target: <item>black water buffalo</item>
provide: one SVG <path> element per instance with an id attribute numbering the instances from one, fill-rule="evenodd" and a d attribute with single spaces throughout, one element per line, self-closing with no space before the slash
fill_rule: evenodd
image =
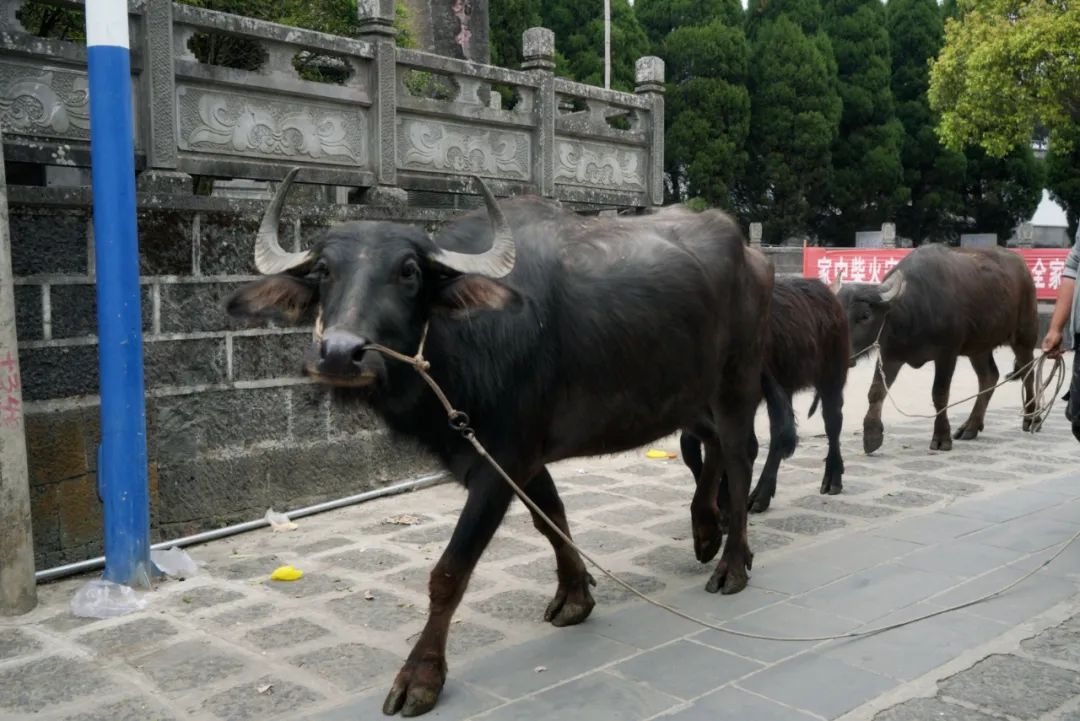
<path id="1" fill-rule="evenodd" d="M 951 450 L 953 438 L 945 409 L 948 404 L 950 384 L 958 356 L 968 356 L 977 375 L 980 391 L 996 385 L 1000 376 L 992 354 L 999 345 L 1010 345 L 1016 358 L 1012 375 L 1031 362 L 1038 333 L 1037 303 L 1034 283 L 1021 257 L 1003 248 L 952 248 L 928 244 L 909 253 L 886 276 L 881 284 L 845 284 L 838 294 L 850 320 L 852 352 L 863 356 L 879 337 L 881 367 L 872 382 L 868 397 L 870 405 L 864 421 L 863 449 L 870 454 L 883 443 L 882 406 L 886 392 L 904 363 L 917 368 L 932 360 L 936 366 L 932 395 L 937 414 L 930 449 Z M 954 435 L 956 439 L 971 440 L 983 429 L 985 413 L 993 391 L 989 390 L 977 399 L 969 417 Z M 1024 430 L 1029 429 L 1034 408 L 1033 378 L 1028 373 L 1023 382 Z"/>
<path id="2" fill-rule="evenodd" d="M 811 388 L 816 392 L 810 411 L 812 416 L 820 400 L 828 442 L 828 450 L 820 493 L 834 495 L 842 492 L 842 476 L 844 469 L 840 446 L 843 417 L 843 393 L 849 367 L 850 345 L 847 317 L 834 292 L 817 279 L 785 276 L 777 276 L 773 289 L 766 356 L 767 380 L 775 381 L 789 405 L 794 392 Z M 750 511 L 762 512 L 768 508 L 775 493 L 779 466 L 785 450 L 793 447 L 787 439 L 775 437 L 777 430 L 771 430 L 768 456 L 758 482 L 750 496 Z M 702 466 L 700 441 L 690 433 L 682 433 L 681 446 L 684 459 L 696 477 Z M 757 439 L 752 443 L 752 456 L 757 456 Z M 779 402 L 769 408 L 783 408 L 785 402 Z M 783 419 L 779 419 L 781 431 L 786 430 Z M 771 425 L 777 420 L 770 417 Z"/>
<path id="3" fill-rule="evenodd" d="M 708 588 L 730 594 L 744 589 L 753 557 L 747 541 L 746 500 L 753 462 L 747 453 L 762 382 L 762 349 L 773 276 L 772 267 L 761 254 L 746 247 L 735 224 L 722 213 L 669 208 L 648 216 L 589 219 L 532 196 L 497 203 L 481 181 L 487 211 L 470 212 L 431 237 L 415 226 L 382 222 L 353 222 L 332 227 L 305 252 L 285 252 L 276 240 L 281 207 L 295 171 L 290 171 L 266 211 L 255 250 L 257 268 L 270 276 L 242 287 L 228 302 L 233 315 L 315 323 L 314 340 L 303 361 L 308 376 L 332 387 L 338 402 L 368 402 L 394 431 L 415 438 L 440 457 L 467 490 L 467 499 L 446 550 L 431 572 L 429 620 L 385 699 L 384 712 L 417 715 L 434 707 L 447 673 L 445 650 L 450 623 L 474 568 L 512 500 L 512 490 L 447 422 L 446 413 L 413 368 L 370 349 L 374 343 L 412 355 L 428 327 L 425 352 L 433 375 L 455 407 L 467 413 L 478 438 L 532 499 L 568 534 L 566 513 L 546 464 L 560 459 L 628 450 L 688 427 L 703 435 L 706 452 L 701 482 L 695 495 L 698 557 L 712 559 L 720 545 L 718 490 L 721 470 L 729 476 L 730 533 Z M 592 610 L 591 579 L 579 555 L 535 517 L 533 522 L 556 550 L 558 588 L 544 618 L 558 626 L 581 623 Z"/>

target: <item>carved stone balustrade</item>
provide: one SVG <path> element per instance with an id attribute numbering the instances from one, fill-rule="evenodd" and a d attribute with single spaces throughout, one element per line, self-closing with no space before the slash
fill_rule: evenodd
<path id="1" fill-rule="evenodd" d="M 289 166 L 301 165 L 301 182 L 365 190 L 361 196 L 367 203 L 388 204 L 379 198 L 426 198 L 471 192 L 467 175 L 482 175 L 500 194 L 534 192 L 585 208 L 640 207 L 662 203 L 663 133 L 663 63 L 657 57 L 639 60 L 635 93 L 610 91 L 553 77 L 555 37 L 544 28 L 531 28 L 523 37 L 524 70 L 512 70 L 395 47 L 390 0 L 363 0 L 359 5 L 362 39 L 343 38 L 159 0 L 130 0 L 137 169 L 145 178 L 166 179 L 178 190 L 192 175 L 226 179 L 277 180 Z M 25 0 L 7 0 L 0 11 L 0 121 L 5 137 L 4 156 L 27 178 L 39 167 L 40 182 L 64 175 L 57 169 L 89 167 L 89 124 L 85 46 L 79 43 L 36 37 L 20 24 L 19 12 Z M 50 4 L 79 11 L 78 0 L 49 0 Z"/>

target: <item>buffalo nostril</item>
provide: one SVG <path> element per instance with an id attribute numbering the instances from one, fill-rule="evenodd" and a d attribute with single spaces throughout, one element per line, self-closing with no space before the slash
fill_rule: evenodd
<path id="1" fill-rule="evenodd" d="M 333 331 L 325 333 L 319 347 L 320 358 L 322 367 L 325 372 L 340 374 L 348 374 L 355 372 L 355 368 L 360 362 L 368 345 L 367 339 L 346 331 Z"/>

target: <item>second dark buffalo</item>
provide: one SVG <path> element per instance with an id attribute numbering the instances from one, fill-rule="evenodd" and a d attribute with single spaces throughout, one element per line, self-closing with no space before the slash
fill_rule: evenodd
<path id="1" fill-rule="evenodd" d="M 794 392 L 813 388 L 816 394 L 810 410 L 812 416 L 820 401 L 828 442 L 828 449 L 820 493 L 833 495 L 841 493 L 844 468 L 840 447 L 843 416 L 843 393 L 849 366 L 850 346 L 847 316 L 835 294 L 819 280 L 777 275 L 772 296 L 766 357 L 765 396 L 778 392 L 783 394 L 783 400 L 769 406 L 771 426 L 769 452 L 765 465 L 750 498 L 750 510 L 757 513 L 767 510 L 776 491 L 778 470 L 785 450 L 794 446 L 779 429 L 787 429 L 782 419 L 772 419 L 772 409 L 789 406 Z M 683 457 L 697 478 L 702 464 L 700 440 L 688 433 L 683 433 L 681 441 Z M 754 439 L 751 451 L 756 458 L 758 442 Z"/>
<path id="2" fill-rule="evenodd" d="M 849 317 L 853 356 L 869 353 L 878 340 L 880 365 L 869 390 L 869 408 L 864 421 L 863 443 L 866 454 L 877 450 L 883 443 L 882 405 L 889 388 L 904 363 L 917 368 L 932 360 L 935 365 L 932 399 L 937 413 L 930 448 L 934 450 L 951 451 L 953 438 L 946 412 L 951 382 L 958 356 L 968 356 L 977 375 L 980 393 L 970 415 L 955 434 L 955 439 L 972 440 L 983 430 L 985 412 L 1000 375 L 992 354 L 997 347 L 1009 344 L 1016 358 L 1012 377 L 1023 376 L 1024 430 L 1029 430 L 1034 409 L 1033 377 L 1021 372 L 1030 364 L 1038 335 L 1037 303 L 1034 283 L 1022 258 L 1004 248 L 952 248 L 929 244 L 912 251 L 888 273 L 881 284 L 847 284 L 837 294 Z"/>

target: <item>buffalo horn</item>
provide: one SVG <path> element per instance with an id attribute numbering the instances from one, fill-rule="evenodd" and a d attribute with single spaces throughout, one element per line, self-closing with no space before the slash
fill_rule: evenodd
<path id="1" fill-rule="evenodd" d="M 842 286 L 843 269 L 839 269 L 834 277 L 833 281 L 830 285 L 830 290 L 835 294 L 839 292 Z"/>
<path id="2" fill-rule="evenodd" d="M 288 271 L 303 265 L 311 259 L 310 251 L 292 252 L 286 251 L 281 247 L 278 236 L 278 228 L 285 198 L 299 169 L 295 167 L 288 171 L 278 187 L 263 216 L 255 244 L 255 264 L 260 273 L 269 275 Z"/>
<path id="3" fill-rule="evenodd" d="M 882 302 L 888 303 L 900 296 L 904 291 L 906 287 L 906 281 L 902 271 L 894 271 L 879 287 L 880 298 Z"/>
<path id="4" fill-rule="evenodd" d="M 510 227 L 490 190 L 480 177 L 472 176 L 484 199 L 493 233 L 493 242 L 491 248 L 483 253 L 473 254 L 455 252 L 441 249 L 432 255 L 432 260 L 445 267 L 461 273 L 474 273 L 496 278 L 508 275 L 515 265 L 515 245 Z"/>

